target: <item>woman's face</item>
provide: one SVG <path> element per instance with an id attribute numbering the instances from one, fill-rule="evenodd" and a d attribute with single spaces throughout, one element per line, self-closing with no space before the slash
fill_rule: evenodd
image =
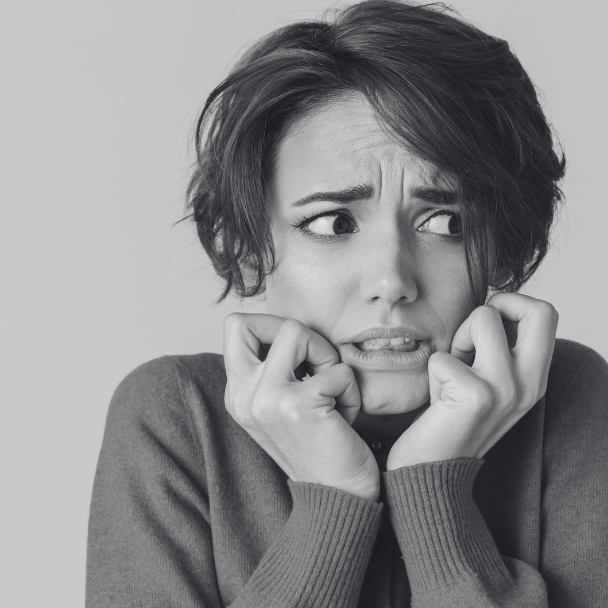
<path id="1" fill-rule="evenodd" d="M 353 97 L 331 103 L 309 117 L 298 121 L 287 133 L 278 148 L 275 166 L 266 191 L 273 218 L 273 234 L 276 250 L 276 268 L 266 281 L 268 313 L 299 320 L 326 338 L 338 350 L 341 360 L 353 368 L 362 397 L 362 412 L 369 414 L 396 414 L 414 410 L 429 400 L 427 361 L 433 351 L 448 351 L 455 331 L 473 309 L 458 214 L 449 178 L 408 152 L 384 131 L 364 97 Z"/>

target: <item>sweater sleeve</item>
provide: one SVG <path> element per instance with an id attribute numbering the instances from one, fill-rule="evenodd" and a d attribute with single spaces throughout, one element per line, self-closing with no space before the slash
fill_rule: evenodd
<path id="1" fill-rule="evenodd" d="M 93 491 L 89 523 L 86 608 L 155 608 L 220 608 L 223 604 L 218 587 L 214 563 L 212 517 L 200 445 L 193 432 L 188 408 L 184 405 L 177 367 L 170 358 L 162 358 L 140 367 L 122 382 L 111 401 Z M 361 499 L 338 490 L 314 484 L 290 483 L 293 507 L 285 526 L 277 535 L 240 594 L 231 604 L 234 608 L 257 607 L 352 607 L 356 605 L 363 577 L 382 515 L 382 505 Z"/>
<path id="2" fill-rule="evenodd" d="M 570 341 L 558 340 L 553 364 L 549 377 L 545 423 L 540 567 L 547 584 L 551 608 L 589 608 L 608 605 L 608 364 L 599 354 L 584 346 Z"/>
<path id="3" fill-rule="evenodd" d="M 293 606 L 316 608 L 339 608 L 353 607 L 357 604 L 364 575 L 379 526 L 382 506 L 377 503 L 359 498 L 342 491 L 320 485 L 289 482 L 294 502 L 292 513 L 287 523 L 252 575 L 241 596 L 232 606 L 237 608 L 281 608 Z"/>
<path id="4" fill-rule="evenodd" d="M 501 557 L 494 541 L 472 497 L 473 482 L 483 462 L 474 458 L 463 458 L 404 467 L 384 473 L 390 519 L 402 553 L 412 592 L 412 608 L 444 608 L 456 606 L 471 608 L 544 608 L 548 606 L 545 585 L 538 571 L 523 561 Z"/>

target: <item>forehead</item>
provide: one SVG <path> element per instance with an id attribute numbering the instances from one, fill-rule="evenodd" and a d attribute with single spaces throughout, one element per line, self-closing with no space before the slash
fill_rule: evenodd
<path id="1" fill-rule="evenodd" d="M 376 184 L 389 174 L 394 178 L 400 177 L 411 185 L 448 186 L 450 181 L 446 175 L 430 163 L 424 161 L 411 152 L 379 123 L 369 102 L 361 95 L 354 96 L 330 102 L 310 115 L 303 117 L 290 127 L 277 148 L 271 186 L 277 195 L 286 189 L 294 196 L 310 194 L 311 189 L 324 189 L 352 185 L 356 183 Z"/>

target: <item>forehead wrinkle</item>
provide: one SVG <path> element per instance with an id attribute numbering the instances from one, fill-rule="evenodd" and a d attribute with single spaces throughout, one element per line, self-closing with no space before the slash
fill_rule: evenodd
<path id="1" fill-rule="evenodd" d="M 342 126 L 323 135 L 322 143 L 329 142 L 329 145 L 322 151 L 331 153 L 333 151 L 339 154 L 354 157 L 358 164 L 367 157 L 368 158 L 374 155 L 376 150 L 381 150 L 387 145 L 383 139 L 380 132 L 370 129 L 369 131 L 361 133 L 360 125 L 351 125 Z M 346 134 L 345 138 L 340 136 Z"/>
<path id="2" fill-rule="evenodd" d="M 424 159 L 417 155 L 416 151 L 405 141 L 381 120 L 377 118 L 377 123 L 379 127 L 392 143 L 395 155 L 402 155 L 405 160 L 405 166 L 421 180 L 421 185 L 433 187 L 439 190 L 456 190 L 460 181 L 457 176 L 452 173 L 447 169 L 441 168 L 430 161 Z M 387 146 L 391 145 L 387 141 Z"/>
<path id="3" fill-rule="evenodd" d="M 422 159 L 410 150 L 406 143 L 395 139 L 373 115 L 363 114 L 356 109 L 351 112 L 353 99 L 346 99 L 320 106 L 317 110 L 301 117 L 288 128 L 279 146 L 273 171 L 282 170 L 291 155 L 300 153 L 303 145 L 323 164 L 325 156 L 330 167 L 335 156 L 341 160 L 334 168 L 340 168 L 339 173 L 324 181 L 328 184 L 343 183 L 355 178 L 358 183 L 374 186 L 376 191 L 382 188 L 382 181 L 398 172 L 396 179 L 406 197 L 409 193 L 406 178 L 411 188 L 430 186 L 440 189 L 453 188 L 453 181 L 445 172 L 429 162 Z M 333 114 L 328 123 L 328 113 Z"/>
<path id="4" fill-rule="evenodd" d="M 379 133 L 371 132 L 361 133 L 359 128 L 355 125 L 342 125 L 320 134 L 318 128 L 309 117 L 307 125 L 301 125 L 296 129 L 290 129 L 279 144 L 274 167 L 275 171 L 283 168 L 292 146 L 297 146 L 297 138 L 302 137 L 307 137 L 307 131 L 310 131 L 310 140 L 305 143 L 311 145 L 321 157 L 325 155 L 332 156 L 339 156 L 344 160 L 352 159 L 353 171 L 366 159 L 360 157 L 373 155 L 372 149 L 384 147 L 385 142 L 378 137 Z M 349 132 L 355 133 L 346 138 L 339 135 L 349 134 Z M 368 150 L 371 154 L 365 154 Z"/>
<path id="5" fill-rule="evenodd" d="M 367 165 L 373 174 L 374 182 L 378 185 L 376 194 L 379 198 L 384 190 L 397 195 L 400 203 L 411 197 L 411 190 L 426 184 L 423 168 L 419 159 L 403 148 L 390 146 L 381 155 L 368 158 Z"/>

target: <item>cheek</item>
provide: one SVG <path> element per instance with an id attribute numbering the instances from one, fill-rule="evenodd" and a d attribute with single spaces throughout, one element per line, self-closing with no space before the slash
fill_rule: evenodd
<path id="1" fill-rule="evenodd" d="M 321 261 L 318 256 L 309 255 L 305 247 L 291 248 L 285 245 L 281 249 L 277 248 L 277 264 L 273 273 L 266 278 L 266 298 L 268 313 L 280 316 L 298 319 L 313 329 L 326 334 L 340 315 L 350 292 L 348 268 L 342 268 L 336 255 L 333 260 L 325 259 Z"/>
<path id="2" fill-rule="evenodd" d="M 420 278 L 421 287 L 420 294 L 437 321 L 437 327 L 442 328 L 435 336 L 437 350 L 449 350 L 452 338 L 456 331 L 475 307 L 469 284 L 469 280 L 463 252 L 446 252 L 439 259 L 435 256 L 429 256 L 428 263 L 421 273 Z"/>

